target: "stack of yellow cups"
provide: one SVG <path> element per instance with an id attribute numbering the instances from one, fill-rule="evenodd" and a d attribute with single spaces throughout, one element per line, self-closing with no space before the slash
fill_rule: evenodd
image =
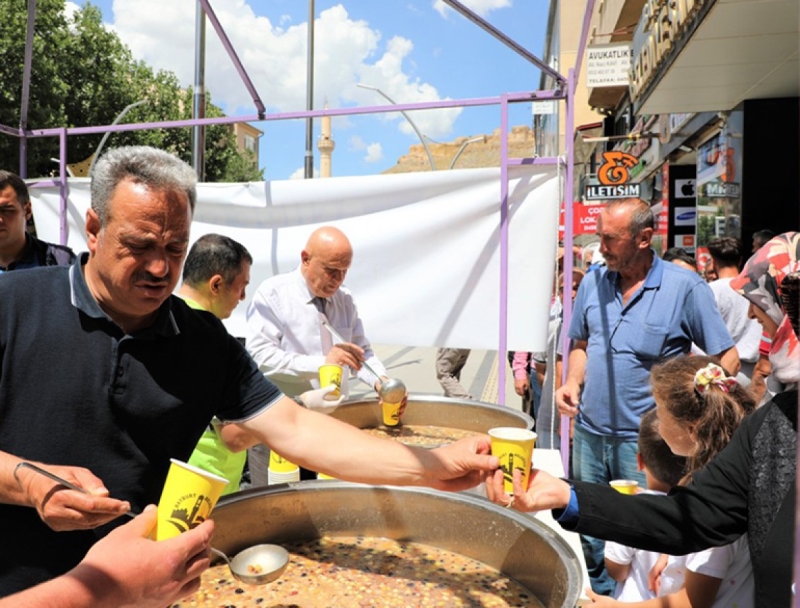
<path id="1" fill-rule="evenodd" d="M 268 484 L 273 485 L 283 483 L 298 482 L 300 479 L 300 471 L 299 466 L 285 459 L 272 449 L 270 455 L 270 461 L 268 471 Z"/>

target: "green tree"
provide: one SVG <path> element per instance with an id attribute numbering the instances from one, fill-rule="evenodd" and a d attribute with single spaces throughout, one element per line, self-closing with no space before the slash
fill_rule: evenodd
<path id="1" fill-rule="evenodd" d="M 122 109 L 140 100 L 148 101 L 129 112 L 123 121 L 141 123 L 192 118 L 192 91 L 181 88 L 176 76 L 172 72 L 154 70 L 143 62 L 134 60 L 130 51 L 114 33 L 103 28 L 101 10 L 87 2 L 69 23 L 64 14 L 65 0 L 38 0 L 32 64 L 28 127 L 34 129 L 111 124 Z M 0 4 L 0 124 L 19 127 L 28 0 L 3 0 Z M 231 125 L 206 126 L 206 181 L 256 181 L 264 178 L 251 157 L 237 153 Z M 104 148 L 139 144 L 155 146 L 175 153 L 188 162 L 191 158 L 191 128 L 182 128 L 111 133 Z M 59 155 L 58 138 L 36 138 L 28 140 L 28 175 L 32 177 L 49 175 L 56 169 L 52 159 Z M 68 163 L 75 163 L 87 159 L 94 151 L 103 136 L 99 134 L 68 137 Z M 4 166 L 14 170 L 19 166 L 19 139 L 3 135 L 0 139 L 0 155 L 4 160 Z M 207 94 L 206 115 L 210 117 L 223 116 Z"/>

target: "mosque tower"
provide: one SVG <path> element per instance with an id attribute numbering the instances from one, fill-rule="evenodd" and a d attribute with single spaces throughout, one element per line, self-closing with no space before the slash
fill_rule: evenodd
<path id="1" fill-rule="evenodd" d="M 331 176 L 331 157 L 336 143 L 331 138 L 331 116 L 323 116 L 321 119 L 321 133 L 317 145 L 320 152 L 320 177 L 325 178 Z M 324 104 L 324 108 L 328 109 L 327 99 Z"/>

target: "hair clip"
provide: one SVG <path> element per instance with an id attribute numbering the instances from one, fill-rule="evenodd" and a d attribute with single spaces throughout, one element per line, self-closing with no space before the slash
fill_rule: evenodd
<path id="1" fill-rule="evenodd" d="M 694 385 L 695 389 L 699 394 L 704 395 L 710 386 L 716 386 L 727 393 L 734 387 L 738 385 L 738 381 L 733 377 L 728 377 L 723 369 L 718 364 L 710 363 L 697 371 L 694 378 Z"/>

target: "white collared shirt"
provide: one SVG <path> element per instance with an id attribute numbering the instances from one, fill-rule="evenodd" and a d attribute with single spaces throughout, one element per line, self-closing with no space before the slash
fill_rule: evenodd
<path id="1" fill-rule="evenodd" d="M 256 291 L 246 313 L 247 324 L 246 347 L 263 373 L 287 395 L 295 396 L 307 390 L 319 387 L 318 368 L 326 362 L 323 351 L 322 328 L 319 313 L 313 302 L 313 297 L 299 267 L 292 272 L 276 275 L 264 281 Z M 342 285 L 333 296 L 327 299 L 326 314 L 329 323 L 345 341 L 353 343 L 364 349 L 367 364 L 379 374 L 386 375 L 385 369 L 372 350 L 366 337 L 351 292 Z M 357 373 L 358 378 L 372 387 L 378 379 L 363 366 Z M 348 395 L 345 379 L 349 376 L 349 368 L 343 372 L 342 393 Z"/>

